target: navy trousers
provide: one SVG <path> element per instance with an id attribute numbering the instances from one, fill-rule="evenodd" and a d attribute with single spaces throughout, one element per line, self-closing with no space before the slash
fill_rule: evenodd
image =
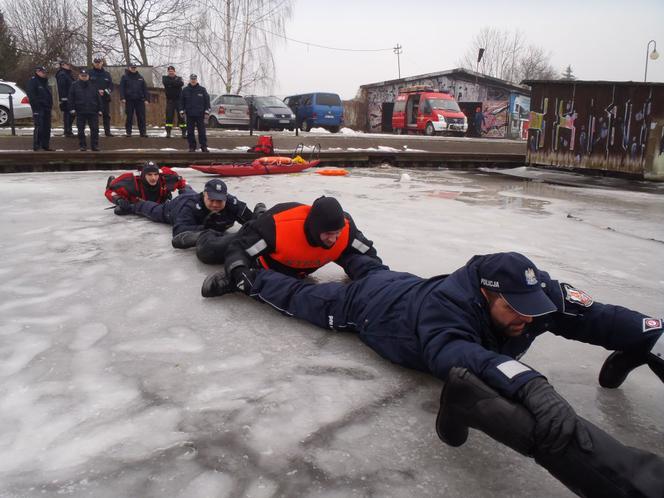
<path id="1" fill-rule="evenodd" d="M 146 114 L 145 103 L 143 100 L 126 100 L 126 104 L 125 108 L 126 112 L 126 133 L 131 136 L 132 130 L 133 115 L 136 114 L 137 122 L 140 135 L 146 135 L 146 121 L 145 112 Z"/>
<path id="2" fill-rule="evenodd" d="M 192 117 L 187 115 L 186 119 L 187 121 L 187 137 L 190 148 L 196 148 L 195 128 L 198 128 L 198 133 L 199 143 L 201 147 L 206 147 L 207 145 L 206 129 L 205 118 L 204 116 Z"/>
<path id="3" fill-rule="evenodd" d="M 37 150 L 41 148 L 48 149 L 50 144 L 51 124 L 51 109 L 43 109 L 33 114 L 34 127 L 33 136 L 33 149 Z"/>

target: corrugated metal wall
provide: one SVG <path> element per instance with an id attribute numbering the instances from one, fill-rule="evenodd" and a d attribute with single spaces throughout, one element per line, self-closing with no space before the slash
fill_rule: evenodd
<path id="1" fill-rule="evenodd" d="M 655 179 L 664 179 L 663 148 L 660 123 L 664 122 L 664 84 L 644 84 L 628 82 L 537 82 L 532 82 L 531 110 L 528 134 L 527 163 L 535 165 L 546 165 L 568 168 L 591 169 Z"/>

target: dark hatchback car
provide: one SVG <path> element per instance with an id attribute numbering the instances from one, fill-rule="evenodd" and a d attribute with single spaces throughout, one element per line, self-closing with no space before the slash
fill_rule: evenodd
<path id="1" fill-rule="evenodd" d="M 290 108 L 277 98 L 272 96 L 268 97 L 258 96 L 246 96 L 245 98 L 248 104 L 253 107 L 253 127 L 258 130 L 283 129 L 294 129 L 295 125 L 295 117 Z"/>

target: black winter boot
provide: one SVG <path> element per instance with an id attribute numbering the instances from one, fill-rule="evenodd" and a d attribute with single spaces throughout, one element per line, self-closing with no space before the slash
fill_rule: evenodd
<path id="1" fill-rule="evenodd" d="M 226 276 L 225 272 L 221 271 L 208 276 L 204 281 L 201 290 L 202 297 L 211 297 L 220 296 L 237 291 L 238 290 L 230 277 Z"/>
<path id="2" fill-rule="evenodd" d="M 166 130 L 166 137 L 169 138 L 171 137 L 171 127 L 167 127 L 165 128 Z"/>

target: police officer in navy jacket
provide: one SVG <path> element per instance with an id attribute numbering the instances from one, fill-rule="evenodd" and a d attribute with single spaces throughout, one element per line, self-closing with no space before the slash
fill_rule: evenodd
<path id="1" fill-rule="evenodd" d="M 78 132 L 80 150 L 83 151 L 87 150 L 87 146 L 85 134 L 86 123 L 90 128 L 91 149 L 94 151 L 99 151 L 98 143 L 99 135 L 99 127 L 98 122 L 103 110 L 101 97 L 98 93 L 95 85 L 90 81 L 87 69 L 81 69 L 79 76 L 79 80 L 73 83 L 68 94 L 68 107 L 70 116 L 76 116 L 76 121 Z"/>
<path id="2" fill-rule="evenodd" d="M 576 413 L 539 372 L 518 360 L 536 338 L 546 331 L 639 358 L 664 381 L 664 340 L 661 320 L 622 307 L 595 302 L 588 294 L 570 285 L 554 280 L 519 253 L 500 253 L 474 257 L 451 275 L 424 279 L 411 274 L 390 271 L 373 258 L 359 256 L 347 269 L 354 282 L 314 284 L 268 270 L 247 270 L 239 283 L 228 280 L 227 292 L 240 290 L 286 314 L 329 329 L 355 331 L 364 342 L 382 356 L 398 364 L 431 373 L 446 382 L 437 423 L 438 436 L 453 447 L 464 443 L 469 426 L 483 430 L 494 438 L 535 459 L 573 491 L 593 495 L 598 489 L 606 496 L 664 496 L 664 460 L 655 455 L 623 445 Z M 602 369 L 603 383 L 615 386 L 630 370 L 611 356 Z"/>
<path id="3" fill-rule="evenodd" d="M 138 128 L 141 137 L 147 137 L 146 124 L 146 106 L 149 102 L 149 97 L 145 81 L 141 74 L 137 71 L 137 64 L 131 63 L 121 79 L 120 86 L 120 91 L 121 101 L 125 103 L 126 119 L 126 137 L 132 136 L 132 129 L 133 115 L 136 114 Z"/>
<path id="4" fill-rule="evenodd" d="M 33 139 L 33 150 L 36 151 L 42 149 L 46 151 L 51 151 L 50 145 L 51 119 L 53 101 L 52 94 L 48 84 L 47 72 L 45 67 L 40 66 L 35 68 L 35 75 L 28 81 L 27 93 L 32 111 L 34 124 Z"/>
<path id="5" fill-rule="evenodd" d="M 72 127 L 73 121 L 69 112 L 68 97 L 70 89 L 75 80 L 72 74 L 71 66 L 69 62 L 64 60 L 59 61 L 60 68 L 56 73 L 56 77 L 58 92 L 59 106 L 62 113 L 63 121 L 64 135 L 68 137 L 73 137 Z"/>
<path id="6" fill-rule="evenodd" d="M 193 153 L 196 149 L 195 127 L 198 129 L 198 137 L 202 152 L 208 152 L 206 132 L 206 122 L 211 110 L 210 98 L 208 93 L 205 88 L 200 85 L 196 74 L 191 74 L 189 84 L 182 91 L 180 97 L 180 112 L 181 116 L 186 115 L 187 131 L 187 137 L 189 145 L 189 151 Z"/>
<path id="7" fill-rule="evenodd" d="M 176 248 L 186 248 L 195 246 L 198 238 L 203 231 L 210 230 L 224 232 L 236 222 L 243 224 L 251 220 L 253 214 L 246 204 L 228 193 L 226 184 L 221 179 L 212 179 L 205 184 L 204 192 L 199 194 L 187 185 L 185 191 L 172 200 L 161 204 L 156 202 L 140 200 L 134 203 L 124 207 L 134 213 L 145 217 L 155 222 L 166 223 L 173 226 L 173 234 L 172 245 Z"/>

